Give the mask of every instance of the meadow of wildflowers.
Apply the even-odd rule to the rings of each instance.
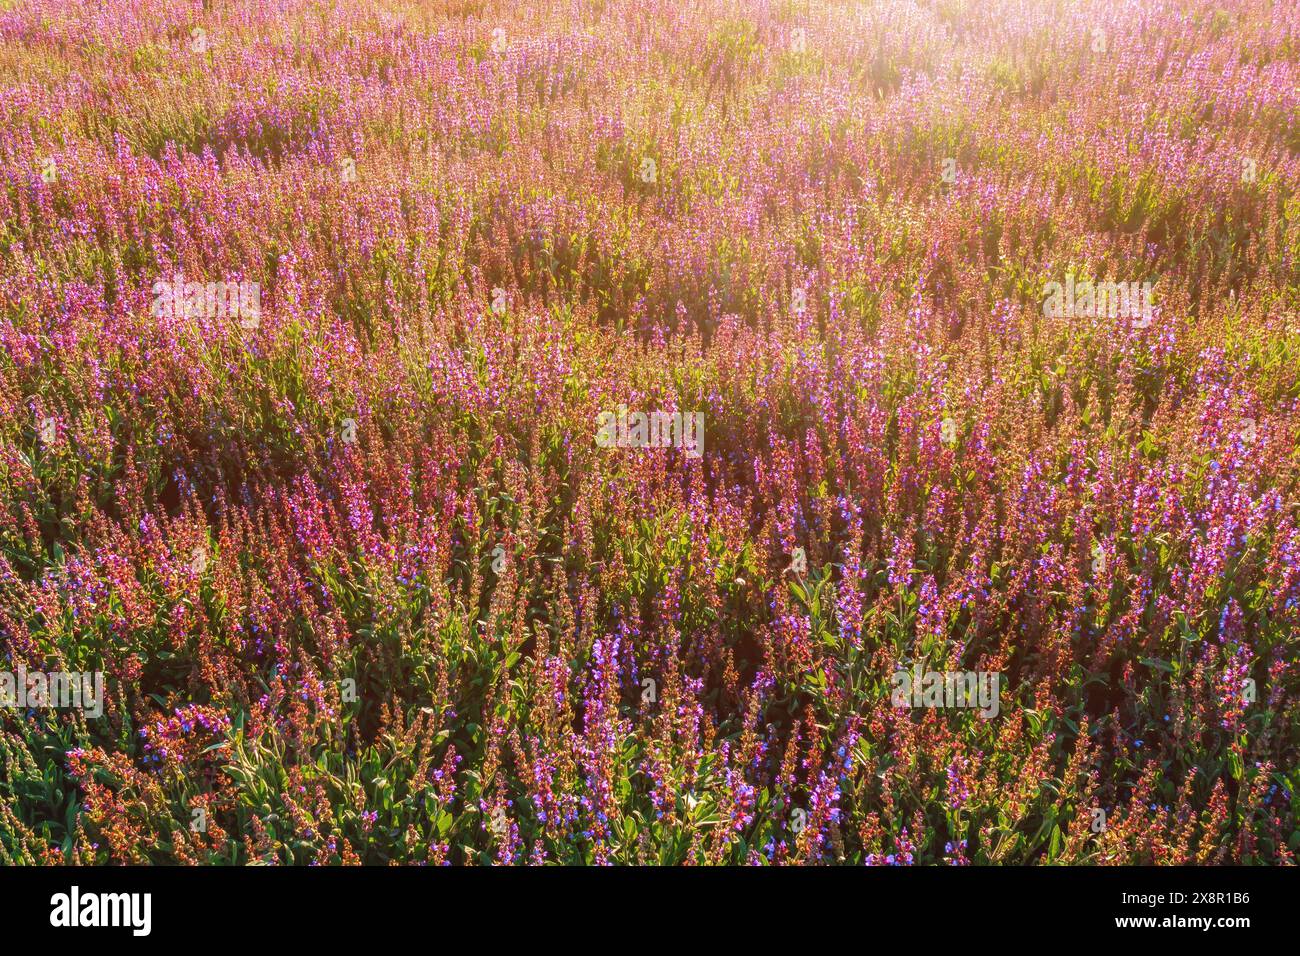
[[[0,863],[1279,864],[1300,852],[1300,454],[1300,5],[1284,0],[0,0],[0,670]],[[55,683],[96,699],[58,707]]]

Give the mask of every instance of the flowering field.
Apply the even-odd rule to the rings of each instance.
[[[1300,845],[1300,117],[1300,8],[1288,0],[433,0],[0,0],[0,798],[0,863],[1290,864]]]

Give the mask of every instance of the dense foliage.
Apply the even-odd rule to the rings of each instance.
[[[0,709],[0,863],[1291,863],[1300,843],[1295,797],[1300,730],[1300,9],[1290,0],[538,0],[527,6],[504,0],[0,0],[0,652],[8,670],[104,672],[104,714],[36,707]],[[1000,674],[1000,712],[893,705],[890,675],[914,667]],[[598,416],[618,408],[703,414],[703,449],[601,446]],[[1049,282],[1152,282],[1149,318],[1043,308]],[[261,314],[158,307],[157,282],[255,286]]]

